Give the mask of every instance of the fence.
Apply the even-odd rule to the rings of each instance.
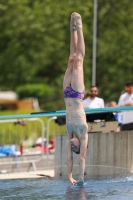
[[[13,166],[9,168],[8,167],[9,171],[13,171],[18,167],[25,170],[25,168],[20,164],[26,165],[26,171],[27,169],[27,164],[29,164],[28,169],[29,170],[31,166],[32,166],[34,170],[37,170],[37,164],[39,169],[40,167],[41,169],[54,167],[54,149],[52,150],[49,149],[49,144],[50,143],[46,142],[46,148],[44,147],[44,143],[42,143],[41,153],[39,151],[37,155],[35,152],[30,152],[24,151],[24,147],[28,149],[30,147],[35,143],[35,141],[38,137],[43,140],[50,141],[50,137],[55,138],[56,135],[65,133],[65,128],[66,127],[55,124],[56,116],[49,118],[46,124],[46,126],[44,126],[44,122],[42,119],[38,118],[27,118],[23,120],[19,119],[0,120],[0,142],[1,146],[9,144],[13,144],[18,147],[19,146],[21,152],[21,150],[24,152],[20,155],[2,157],[0,157],[0,171],[2,166],[7,169],[7,166],[11,165]],[[45,148],[46,152],[44,154],[44,150]],[[32,135],[32,141],[31,138],[31,133]],[[22,148],[23,145],[23,150],[20,148]]]
[[[26,152],[21,152],[23,151],[22,146],[24,145],[27,147],[31,146],[33,144],[35,137],[36,139],[39,135],[43,141],[44,136],[45,128],[43,120],[39,118],[28,118],[30,119],[18,120],[14,119],[4,120],[0,120],[0,140],[1,146],[9,144],[14,144],[15,148],[16,146],[17,148],[20,143],[20,152],[23,154],[21,155],[26,155]],[[18,164],[24,164],[29,163],[29,169],[31,165],[35,171],[36,169],[36,164],[34,163],[38,162],[43,159],[44,153],[44,143],[42,143],[42,147],[40,149],[39,156],[31,156],[30,160],[28,156],[26,159],[26,156],[22,158],[21,156],[15,155],[12,157],[8,157],[8,161],[5,156],[0,163],[0,165],[14,165],[14,167],[17,167]],[[31,131],[33,136],[34,134],[33,140],[30,139],[30,135]],[[31,154],[27,152],[27,156],[29,154]]]
[[[56,135],[57,136],[58,134],[62,134],[60,135],[65,134],[66,130],[64,124],[63,125],[63,126],[58,125],[56,126],[55,127],[55,123],[57,119],[57,118],[58,117],[54,116],[50,118],[49,118],[46,125],[46,134],[47,142],[49,140],[50,136],[49,134],[50,130],[50,124],[53,120],[53,137],[54,139]],[[48,142],[47,145],[47,159],[50,159],[48,148]]]

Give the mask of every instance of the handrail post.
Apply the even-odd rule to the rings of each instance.
[[[51,121],[57,119],[57,118],[58,117],[54,116],[50,118],[49,118],[46,125],[46,133],[47,145],[46,146],[47,152],[46,153],[48,159],[49,157],[48,145],[49,137],[49,125]]]

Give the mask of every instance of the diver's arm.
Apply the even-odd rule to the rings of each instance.
[[[86,153],[88,142],[88,134],[86,133],[85,136],[85,138],[84,139],[80,141],[80,162],[79,167],[80,173],[79,174],[79,178],[78,182],[84,182],[84,178],[85,164]],[[87,132],[87,126],[86,129],[83,131],[85,132]]]
[[[75,184],[77,181],[73,179],[72,175],[73,163],[73,157],[71,147],[71,143],[69,139],[67,139],[66,144],[67,158],[67,163],[68,171],[68,175],[69,179],[72,184]]]

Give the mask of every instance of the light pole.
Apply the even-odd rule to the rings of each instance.
[[[94,0],[94,6],[93,21],[93,48],[92,63],[92,85],[96,85],[96,60],[97,46],[97,0]]]

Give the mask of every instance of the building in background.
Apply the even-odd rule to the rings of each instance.
[[[39,103],[37,98],[28,98],[21,100],[19,100],[17,94],[15,92],[11,91],[0,91],[0,110],[6,110],[4,109],[13,110],[33,110],[31,109],[36,110],[40,110]]]

